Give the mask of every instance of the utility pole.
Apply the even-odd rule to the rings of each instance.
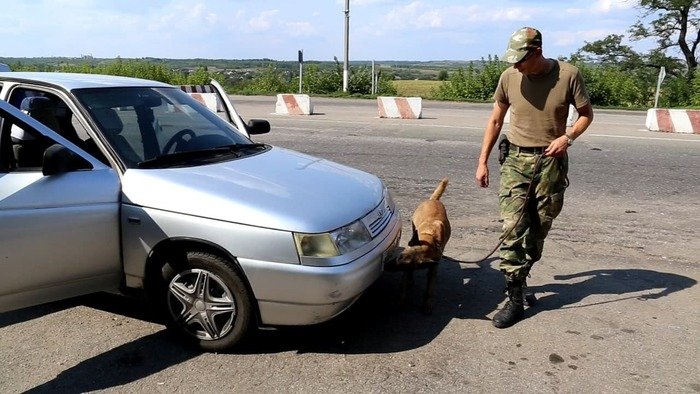
[[[376,61],[372,60],[371,65],[371,94],[375,94],[376,92],[375,87],[376,89],[375,82],[375,62]]]
[[[302,90],[303,70],[303,49],[302,49],[298,51],[299,75],[299,94],[302,94]]]
[[[349,59],[348,61],[349,55],[349,4],[350,0],[345,0],[345,22],[344,45],[344,57],[343,80],[343,92],[347,92],[348,90]]]

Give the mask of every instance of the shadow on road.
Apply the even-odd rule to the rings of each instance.
[[[657,299],[694,286],[697,282],[690,278],[675,274],[639,269],[603,269],[583,272],[567,275],[555,275],[553,279],[557,281],[576,281],[572,283],[565,283],[557,282],[529,288],[536,293],[545,293],[546,295],[538,299],[534,308],[530,308],[526,316],[531,316],[543,311],[561,309],[586,307],[630,299],[635,299],[642,301]],[[604,294],[615,295],[621,295],[644,292],[644,293],[599,302],[579,304],[588,296]]]
[[[435,339],[453,319],[487,320],[503,299],[503,277],[491,259],[477,265],[460,265],[457,260],[443,259],[439,267],[435,304],[432,315],[426,315],[421,312],[420,303],[425,284],[425,271],[419,271],[415,276],[411,302],[402,306],[398,296],[401,273],[386,273],[346,312],[330,322],[312,326],[253,331],[234,352],[240,354],[260,354],[286,352],[311,353],[366,354],[401,352],[421,347]],[[198,356],[199,352],[183,345],[163,330],[118,347],[84,361],[61,373],[54,379],[31,390],[31,392],[85,392],[111,388],[132,382]],[[656,299],[694,286],[698,282],[685,276],[640,269],[605,269],[555,276],[552,283],[529,288],[541,295],[536,305],[528,309],[526,317],[530,317],[542,311],[590,306],[636,298],[641,300]],[[83,305],[144,320],[152,321],[142,304],[136,300],[110,295],[80,297],[74,300],[23,310],[15,317],[10,313],[0,314],[0,327],[35,318],[42,313],[65,309],[75,305]],[[597,294],[617,296],[602,302],[580,305],[586,297]]]
[[[424,286],[425,277],[417,274],[413,292],[413,303],[402,308],[399,298],[400,273],[386,273],[349,311],[332,321],[316,326],[280,329],[276,331],[261,331],[252,335],[238,351],[245,353],[270,353],[279,352],[361,354],[401,352],[426,345],[438,336],[452,319],[490,320],[490,316],[504,299],[503,289],[505,284],[502,274],[492,264],[496,259],[487,260],[479,265],[462,265],[446,259],[441,262],[436,289],[436,301],[432,316],[420,313],[420,302]],[[659,298],[694,286],[697,282],[690,278],[679,275],[640,269],[609,269],[554,276],[554,283],[529,288],[535,293],[544,294],[533,307],[527,309],[526,318],[543,311],[587,306],[633,299],[646,300]],[[594,304],[579,305],[581,301],[592,295],[620,295]]]
[[[185,348],[175,341],[163,330],[117,347],[99,355],[81,362],[73,367],[62,372],[52,380],[27,391],[27,393],[81,393],[109,389],[133,382],[178,364],[199,355],[197,351]]]
[[[281,328],[274,331],[261,331],[254,333],[238,351],[247,353],[270,353],[290,351],[301,353],[326,353],[359,354],[400,352],[424,346],[438,336],[452,319],[486,319],[486,315],[494,310],[504,296],[500,291],[504,282],[501,273],[488,267],[491,260],[482,263],[482,267],[475,265],[461,267],[455,260],[444,259],[440,262],[435,294],[435,302],[432,315],[421,313],[421,303],[426,281],[425,270],[417,271],[414,276],[415,280],[408,302],[402,304],[400,297],[401,272],[386,272],[348,311],[329,322],[313,326]]]
[[[29,321],[47,315],[71,308],[81,304],[80,299],[74,298],[75,299],[70,299],[22,309],[15,311],[0,313],[0,329],[9,326],[19,323]]]

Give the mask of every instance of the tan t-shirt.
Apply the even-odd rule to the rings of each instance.
[[[525,76],[513,67],[509,67],[501,74],[498,86],[494,95],[494,100],[510,105],[510,124],[508,135],[510,142],[518,146],[531,147],[548,146],[550,142],[566,133],[566,123],[570,103],[578,109],[588,104],[590,100],[581,75],[578,69],[572,65],[562,61],[553,61],[554,65],[549,73],[537,77]]]

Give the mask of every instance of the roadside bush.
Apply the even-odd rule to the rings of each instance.
[[[225,75],[208,71],[207,67],[172,69],[164,61],[127,59],[117,58],[105,61],[88,60],[72,63],[65,61],[58,63],[23,64],[19,62],[11,63],[11,69],[17,71],[49,71],[119,75],[160,81],[174,85],[191,84],[207,84],[212,78],[222,83],[230,94],[261,94],[296,93],[298,89],[298,76],[292,77],[294,70],[270,59],[266,67],[230,71]],[[583,75],[593,105],[604,107],[635,108],[650,108],[654,103],[658,68],[646,67],[631,68],[616,64],[585,63],[581,58],[575,57],[568,60],[578,67]],[[501,73],[509,65],[499,61],[495,55],[473,63],[453,71],[440,70],[438,79],[448,78],[424,96],[436,99],[483,102],[490,101]],[[700,70],[695,70],[691,79],[685,74],[670,72],[662,83],[658,106],[667,108],[700,107]],[[343,77],[342,65],[336,60],[331,64],[306,63],[303,77],[303,93],[322,95],[347,95],[342,91]],[[372,83],[371,69],[366,66],[355,68],[351,66],[348,84],[348,95],[370,95]],[[377,95],[392,96],[398,94],[394,80],[393,68],[381,68],[378,80]]]
[[[481,63],[481,67],[477,68],[472,61],[466,69],[460,68],[452,74],[448,81],[438,87],[433,93],[434,97],[445,100],[470,100],[483,102],[490,101],[497,86],[500,75],[508,66],[508,65],[499,61],[497,56],[490,56],[485,61],[482,57]]]
[[[692,87],[693,85],[693,92],[692,96],[691,101],[692,106],[700,108],[700,68],[699,68],[695,70],[693,80]]]
[[[268,94],[287,93],[292,91],[291,84],[285,81],[282,73],[278,72],[275,66],[271,64],[263,70],[258,76],[250,81],[243,89],[244,93],[257,94]]]
[[[338,91],[342,91],[342,82],[343,84],[342,71],[337,64],[335,68],[321,70],[319,66],[315,64],[311,64],[305,68],[303,76],[303,84],[302,89],[304,93],[311,94],[330,94]]]
[[[378,78],[377,95],[380,96],[395,96],[398,94],[396,88],[393,83],[394,79],[394,75],[392,72],[382,71],[380,70]]]
[[[348,80],[348,93],[353,94],[360,94],[367,95],[371,94],[372,82],[372,77],[371,70],[366,67],[360,67],[360,68],[352,70]]]
[[[600,106],[623,107],[639,107],[648,106],[650,102],[653,103],[654,81],[640,81],[640,76],[618,67],[612,66],[603,67],[597,66],[589,66],[582,64],[576,64],[582,75],[586,85],[592,104]]]

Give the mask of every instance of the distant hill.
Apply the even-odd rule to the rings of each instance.
[[[124,61],[142,61],[160,64],[174,70],[185,70],[206,67],[208,71],[217,72],[253,72],[271,65],[282,70],[288,70],[293,73],[297,72],[299,67],[297,61],[279,61],[271,59],[210,59],[194,58],[190,59],[142,58],[95,58],[91,56],[84,56],[80,57],[0,57],[0,63],[5,63],[11,66],[18,65],[35,67],[40,70],[68,64],[73,65],[91,64],[97,65],[116,61],[120,59]],[[401,61],[384,60],[375,62],[375,66],[384,69],[389,68],[397,79],[410,79],[435,80],[441,70],[453,71],[461,67],[467,67],[471,62],[477,67],[481,64],[481,60],[469,61],[453,61],[449,60],[433,61]],[[321,61],[309,60],[304,64],[315,64],[322,68],[342,67],[342,61]],[[372,61],[349,61],[350,68],[365,67],[371,67]]]

